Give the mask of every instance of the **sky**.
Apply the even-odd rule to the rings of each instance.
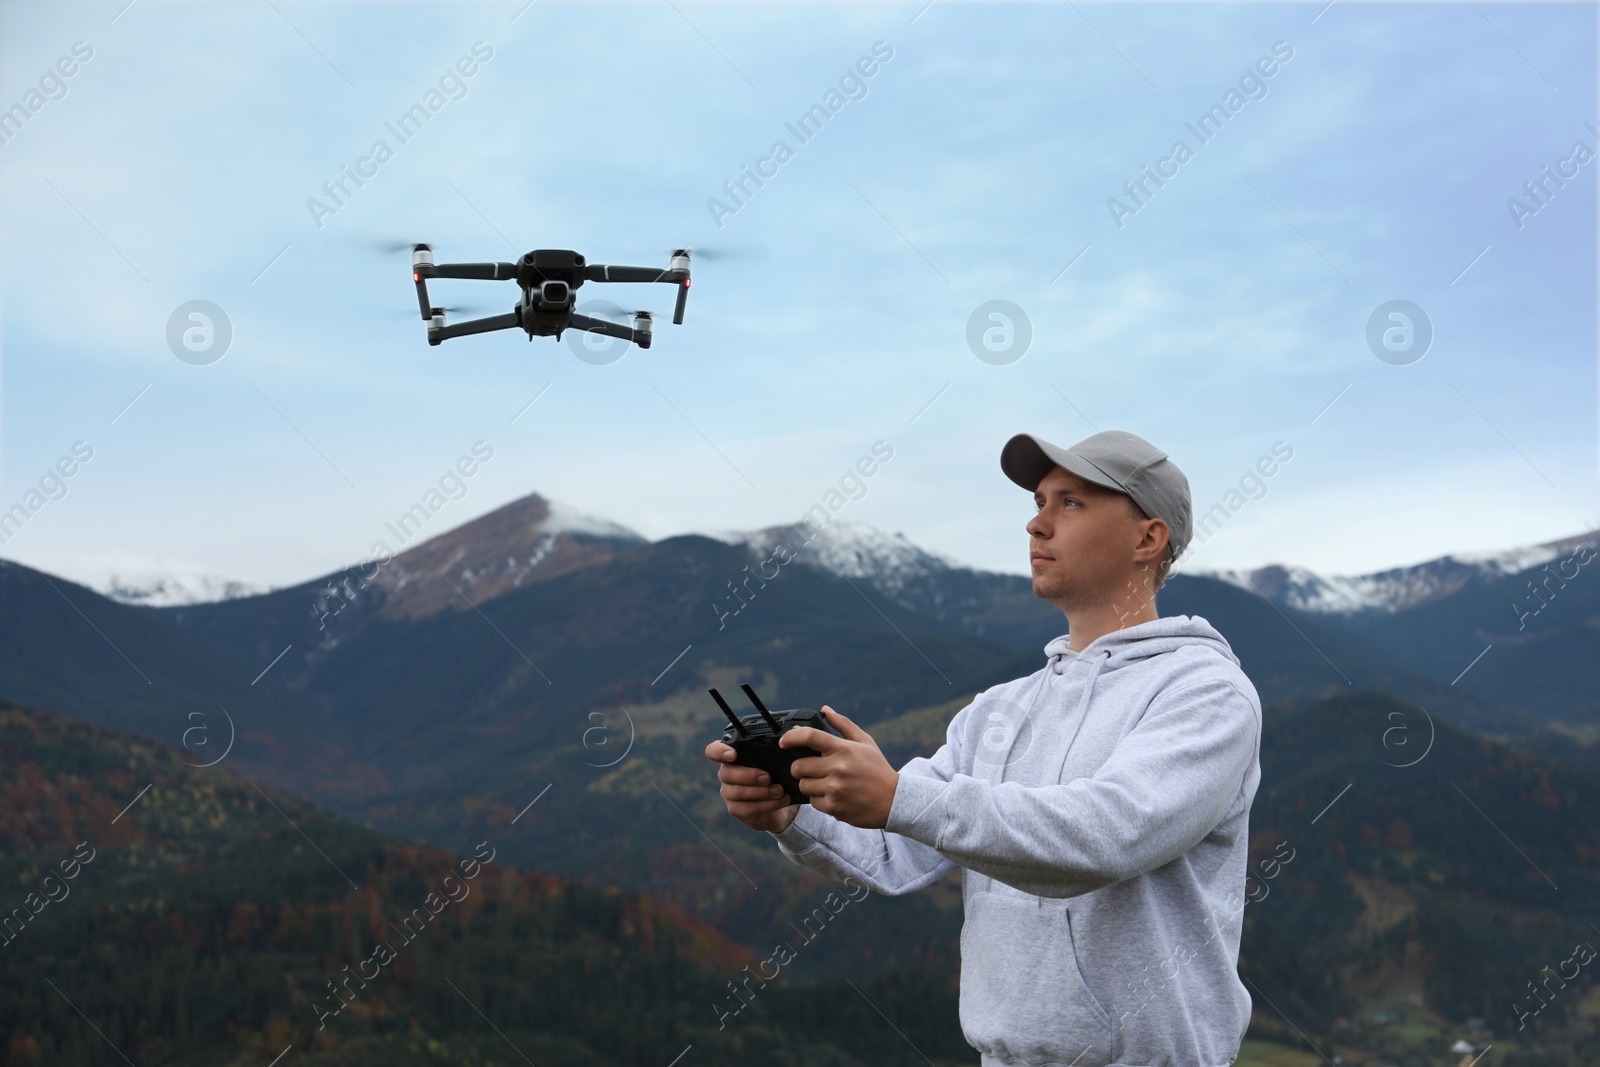
[[[850,3],[175,3],[0,3],[0,370],[0,509],[25,508],[0,555],[66,577],[170,567],[283,586],[356,562],[474,446],[482,457],[430,521],[441,531],[533,492],[655,537],[793,523],[875,449],[890,454],[837,513],[977,567],[1025,574],[1030,497],[999,472],[1000,447],[1020,431],[1066,446],[1102,429],[1132,430],[1165,451],[1189,478],[1196,513],[1224,509],[1178,570],[1293,564],[1343,575],[1557,539],[1600,524],[1600,397],[1596,353],[1596,7],[1591,4]],[[657,313],[653,347],[604,350],[507,331],[427,346],[403,249],[428,241],[439,261],[511,260],[533,248],[575,249],[594,262],[663,266],[672,247],[697,250],[685,323],[671,325],[672,286],[585,285],[578,298]],[[515,284],[454,281],[431,288],[453,319],[509,309]],[[390,128],[417,103],[428,117],[403,138]]]

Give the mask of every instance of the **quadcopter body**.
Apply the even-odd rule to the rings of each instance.
[[[531,341],[536,335],[560,338],[563,331],[571,328],[623,339],[648,349],[652,339],[652,313],[636,310],[629,326],[575,312],[576,292],[585,282],[671,283],[678,286],[673,324],[682,324],[690,281],[690,249],[673,250],[667,269],[590,264],[577,251],[543,248],[525,253],[517,262],[435,263],[430,245],[416,244],[412,251],[413,275],[422,317],[427,323],[427,343],[435,346],[450,338],[507,329],[522,329]],[[445,322],[445,309],[430,305],[426,282],[431,278],[516,281],[521,293],[516,305],[508,313],[451,324]]]

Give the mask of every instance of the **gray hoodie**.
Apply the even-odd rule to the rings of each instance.
[[[1203,618],[1177,615],[1114,631],[1074,654],[1064,635],[1045,646],[1048,663],[1035,674],[987,689],[953,717],[939,751],[902,767],[886,829],[862,829],[805,806],[776,840],[786,855],[805,868],[894,896],[917,890],[961,867],[965,915],[961,937],[960,1024],[985,1067],[1220,1067],[1235,1060],[1251,1014],[1251,1000],[1237,973],[1247,863],[1248,813],[1259,782],[1260,699],[1224,638]]]

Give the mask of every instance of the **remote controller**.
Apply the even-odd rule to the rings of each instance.
[[[804,708],[769,712],[755,692],[747,683],[740,687],[757,711],[756,715],[737,716],[714,687],[708,691],[731,724],[723,733],[721,740],[736,751],[736,765],[758,768],[769,774],[773,783],[784,787],[792,803],[810,804],[809,796],[801,791],[790,767],[795,759],[819,756],[820,752],[808,746],[780,747],[777,740],[787,731],[801,726],[823,730],[835,736],[842,736],[828,724],[820,711]]]

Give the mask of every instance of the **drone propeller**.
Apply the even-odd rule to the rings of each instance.
[[[636,312],[631,312],[608,300],[597,298],[578,304],[575,309],[579,313],[618,324],[629,325]]]
[[[389,255],[409,254],[419,242],[413,241],[383,240],[364,240],[359,243],[369,251],[388,256]]]
[[[714,245],[705,247],[689,246],[664,250],[669,256],[681,251],[686,251],[690,253],[692,260],[713,262],[739,258],[745,253],[740,250],[723,246]]]
[[[438,309],[453,316],[479,316],[492,313],[498,313],[499,309],[478,305],[468,305],[464,306],[446,306]],[[416,310],[408,310],[402,314],[408,318],[416,318]],[[397,312],[389,312],[393,316],[398,317],[403,313]]]

